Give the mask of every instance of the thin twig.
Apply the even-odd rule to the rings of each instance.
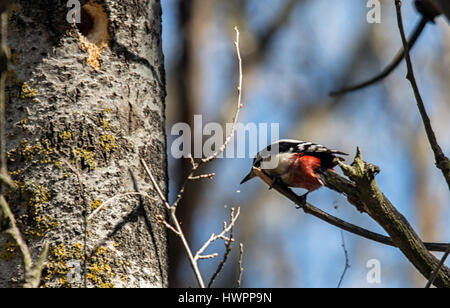
[[[244,252],[244,247],[243,243],[240,243],[239,261],[238,262],[239,270],[237,284],[238,289],[241,285],[243,271],[244,269],[242,265],[243,254]]]
[[[173,232],[176,236],[180,236],[180,233],[169,223],[168,223],[162,215],[158,215],[157,218],[158,222],[163,224],[166,228]]]
[[[194,176],[189,176],[188,179],[191,180],[208,179],[212,179],[215,175],[215,173],[208,173],[210,174],[205,174]]]
[[[5,94],[6,76],[10,62],[10,51],[7,42],[8,13],[9,3],[5,3],[1,6],[0,17],[0,193],[3,194],[4,192],[5,185],[12,187],[15,185],[9,176],[7,171],[6,150],[6,143],[5,128],[6,124],[5,115],[6,98]]]
[[[238,120],[239,112],[242,107],[241,99],[242,85],[242,62],[239,47],[239,31],[235,26],[236,37],[235,44],[239,65],[239,80],[237,106],[236,112],[234,116],[232,130],[219,150],[210,156],[202,159],[197,163],[190,153],[188,157],[191,163],[191,169],[180,190],[175,201],[170,205],[163,193],[151,171],[143,158],[139,159],[146,173],[150,178],[152,184],[158,195],[163,202],[170,215],[171,223],[167,222],[163,217],[158,217],[159,221],[176,234],[181,240],[191,266],[198,283],[201,288],[205,287],[204,281],[198,266],[198,260],[203,259],[210,259],[216,257],[217,253],[206,255],[202,254],[211,243],[219,239],[230,242],[232,241],[232,237],[227,237],[226,234],[230,233],[239,215],[240,210],[239,207],[235,216],[232,211],[229,226],[225,221],[223,231],[218,235],[212,234],[208,240],[197,252],[194,256],[181,227],[176,214],[176,209],[184,194],[185,188],[188,181],[207,178],[211,178],[215,175],[214,173],[198,175],[194,175],[201,164],[209,162],[216,158],[219,154],[223,152],[233,136],[236,126]]]
[[[25,278],[25,282],[23,286],[26,288],[36,288],[39,286],[42,269],[44,263],[47,256],[48,248],[48,244],[44,245],[43,253],[41,255],[36,266],[33,265],[33,261],[28,247],[24,240],[18,227],[14,216],[10,208],[3,195],[0,195],[0,205],[4,215],[8,218],[10,223],[10,227],[6,232],[11,235],[22,253],[24,266]]]
[[[228,242],[232,242],[232,237],[226,237],[226,234],[231,232],[240,214],[240,207],[238,207],[235,215],[234,212],[234,208],[231,209],[230,218],[230,222],[228,226],[224,222],[224,227],[221,233],[217,235],[213,233],[210,237],[196,253],[193,260],[197,260],[202,254],[209,246],[211,244],[215,241],[219,239],[222,239]]]
[[[420,115],[421,115],[424,126],[430,145],[435,157],[435,164],[442,172],[445,178],[449,188],[450,188],[450,160],[446,157],[438,143],[425,108],[424,103],[422,98],[415,78],[411,59],[408,44],[406,40],[401,9],[402,5],[402,0],[395,0],[398,26],[402,41],[405,52],[405,58],[407,66],[407,74],[406,78],[410,81],[416,100]]]
[[[154,188],[157,192],[161,200],[162,200],[170,214],[171,219],[173,224],[173,228],[180,239],[183,245],[189,261],[193,270],[198,283],[201,288],[205,288],[205,284],[197,263],[193,255],[185,236],[183,232],[176,216],[176,208],[172,206],[168,203],[166,198],[162,192],[152,173],[150,168],[147,165],[145,161],[141,158],[140,160],[147,174],[150,178]]]
[[[189,152],[188,157],[190,160],[191,166],[192,168],[196,168],[196,164],[197,165],[195,162],[194,157],[193,159],[191,152],[190,154]]]
[[[341,228],[340,230],[341,240],[341,245],[343,249],[345,258],[345,264],[344,269],[341,275],[338,283],[337,288],[341,288],[340,287],[347,271],[350,266],[349,261],[349,257],[345,242],[344,236],[344,232]],[[339,207],[337,202],[335,202],[334,207],[336,210],[337,212]]]
[[[234,241],[232,232],[233,230],[231,225],[229,239],[224,241],[225,248],[225,252],[223,257],[216,270],[211,277],[207,287],[210,288],[214,282],[216,278],[223,268],[227,261],[229,255],[232,249],[231,243]],[[231,221],[233,220],[234,208],[231,208],[230,213],[230,226],[233,222]]]
[[[211,253],[213,254],[205,255],[201,255],[197,257],[198,260],[203,259],[210,259],[214,258],[218,256],[218,253]]]
[[[214,153],[210,156],[201,160],[203,164],[204,163],[208,162],[216,158],[219,154],[223,152],[233,137],[238,120],[240,111],[242,107],[242,83],[243,79],[242,66],[242,60],[239,47],[239,31],[237,27],[234,28],[236,35],[236,39],[234,43],[235,45],[238,60],[239,72],[239,83],[237,89],[238,95],[236,112],[235,113],[233,120],[232,128],[230,132],[222,146]]]
[[[6,184],[12,188],[16,186],[7,173],[6,151],[5,122],[5,92],[6,72],[7,74],[10,58],[10,53],[7,41],[8,9],[12,1],[3,1],[0,7],[0,95],[0,211],[9,221],[10,228],[5,232],[11,235],[22,254],[24,267],[24,283],[23,287],[28,288],[36,288],[39,286],[42,268],[48,253],[48,245],[46,242],[42,253],[35,267],[33,264],[33,260],[28,246],[23,238],[20,230],[17,225],[15,217],[3,195]]]
[[[167,209],[170,210],[171,207],[166,198],[162,192],[152,173],[146,163],[144,159],[141,158],[140,161],[142,164],[148,176],[150,177],[152,184],[157,192],[160,198],[164,203]]]
[[[445,253],[442,257],[435,270],[431,273],[430,278],[425,286],[425,288],[430,288],[431,284],[432,285],[438,274],[443,265],[444,265],[445,261],[450,253],[450,242],[449,245]]]
[[[49,248],[49,244],[45,242],[44,246],[43,251],[36,264],[26,276],[24,287],[25,288],[36,288],[39,286],[41,278],[42,271],[45,261],[46,260]]]
[[[23,256],[25,272],[29,272],[32,267],[32,258],[28,248],[25,242],[17,225],[16,220],[10,208],[3,195],[0,195],[0,204],[2,208],[4,215],[8,218],[10,223],[10,227],[7,232],[12,236],[20,250]]]
[[[348,269],[349,268],[350,268],[348,252],[346,248],[344,237],[344,233],[342,229],[340,231],[341,234],[342,246],[344,252],[345,258],[345,266],[343,271],[340,277],[339,284],[338,282],[337,288],[340,288],[341,284],[346,273]]]
[[[238,60],[239,74],[239,80],[237,90],[238,92],[237,105],[233,120],[232,128],[224,143],[222,145],[218,150],[208,157],[201,159],[197,164],[190,153],[188,157],[190,160],[192,167],[187,177],[184,181],[178,194],[176,200],[172,204],[173,207],[176,208],[183,197],[186,185],[189,180],[195,180],[199,179],[199,176],[195,176],[194,174],[199,167],[204,163],[210,162],[216,158],[219,154],[223,152],[233,137],[234,135],[240,112],[240,109],[243,107],[242,102],[242,85],[243,81],[242,60],[240,52],[239,43],[239,31],[237,27],[234,28],[236,34],[235,43],[234,41],[237,56]]]
[[[403,47],[397,54],[393,60],[382,72],[375,76],[363,82],[350,86],[345,87],[339,90],[333,91],[328,94],[331,96],[336,96],[344,94],[350,92],[365,88],[378,82],[382,80],[391,74],[397,66],[401,63],[405,56],[405,50]],[[427,17],[422,17],[420,21],[417,25],[412,34],[408,42],[409,49],[413,49],[412,48],[423,31],[429,20]]]

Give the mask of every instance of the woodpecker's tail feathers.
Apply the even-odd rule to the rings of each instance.
[[[239,183],[242,184],[246,182],[256,176],[253,172],[254,171],[250,171],[249,175],[248,173],[247,176]]]

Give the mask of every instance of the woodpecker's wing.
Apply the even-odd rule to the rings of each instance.
[[[321,167],[325,169],[333,168],[336,164],[334,160],[337,156],[335,155],[347,155],[349,154],[339,151],[330,149],[322,145],[310,142],[298,141],[294,151],[298,153],[301,153],[319,158],[321,161]]]
[[[254,160],[254,166],[259,166],[264,158],[271,154],[280,153],[280,154],[297,153],[301,153],[319,158],[322,162],[322,167],[327,168],[333,168],[336,164],[332,162],[337,155],[347,155],[349,154],[339,151],[330,149],[322,145],[314,143],[291,139],[282,139],[273,143],[257,154]]]
[[[277,151],[280,153],[309,153],[307,154],[316,153],[327,153],[341,155],[347,155],[349,154],[339,151],[330,149],[322,145],[304,141],[291,139],[282,139],[273,143],[267,147],[263,150],[259,152],[255,158],[254,163],[261,159],[264,152],[273,151]],[[278,149],[275,148],[277,145]]]
[[[349,154],[339,151],[330,149],[322,145],[313,143],[311,142],[306,142],[300,141],[297,145],[296,153],[297,152],[301,152],[310,154],[317,153],[325,153],[341,155],[347,155]]]

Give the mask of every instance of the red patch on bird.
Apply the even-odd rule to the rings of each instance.
[[[315,190],[321,187],[322,183],[320,182],[315,170],[321,166],[321,162],[319,158],[301,153],[297,153],[299,154],[294,155],[290,168],[291,172],[289,178],[289,185],[295,187],[303,188],[309,191]]]

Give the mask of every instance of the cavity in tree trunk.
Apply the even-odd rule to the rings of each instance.
[[[163,191],[167,194],[166,136],[164,131],[165,81],[161,40],[161,3],[155,0],[81,1],[81,24],[67,23],[68,12],[67,1],[51,0],[47,1],[17,0],[9,20],[9,43],[12,53],[12,66],[7,78],[6,131],[8,170],[17,187],[7,192],[7,198],[34,257],[38,256],[46,241],[51,245],[42,276],[42,285],[49,287],[167,287],[167,245],[165,228],[157,222],[156,215],[165,215],[164,208],[152,189],[139,161],[139,156],[149,161]],[[23,273],[21,257],[11,238],[1,232],[0,239],[0,287],[19,286]],[[97,207],[114,195],[137,191],[149,194],[150,198],[131,193],[110,202],[91,219],[86,219]]]

